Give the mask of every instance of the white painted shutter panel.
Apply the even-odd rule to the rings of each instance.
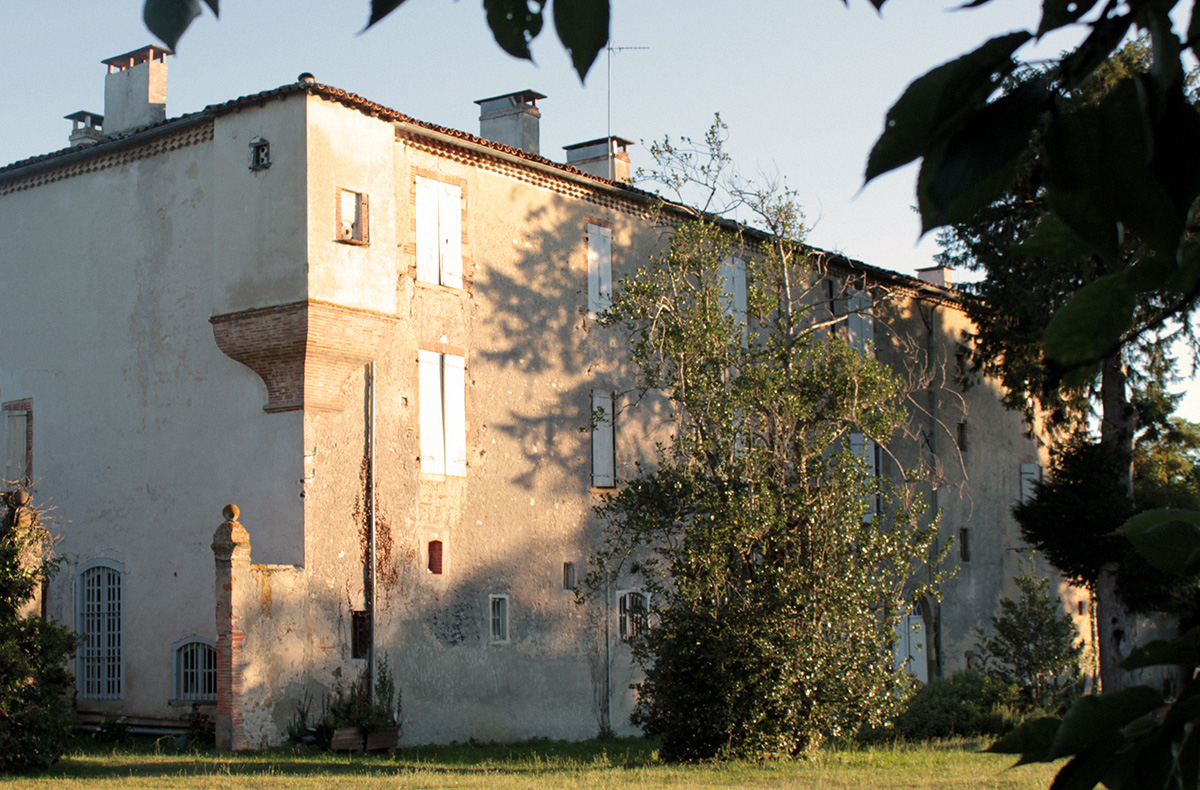
[[[587,228],[588,248],[588,311],[593,314],[601,312],[611,306],[612,291],[611,246],[611,229],[605,227],[589,224]]]
[[[862,433],[853,431],[849,436],[850,451],[867,465],[867,475],[875,474],[876,470],[875,443]],[[865,523],[873,522],[875,511],[875,497],[869,495],[865,500],[866,506],[861,520]]]
[[[1026,503],[1032,500],[1036,495],[1036,483],[1042,482],[1042,469],[1040,465],[1033,463],[1020,463],[1020,502]]]
[[[895,654],[895,667],[906,671],[919,682],[928,683],[928,668],[926,644],[927,636],[923,617],[915,614],[909,614],[902,617],[896,626],[897,640]]]
[[[421,472],[444,474],[446,470],[445,457],[445,439],[443,433],[441,355],[435,352],[418,350],[418,396]]]
[[[439,205],[439,182],[419,176],[416,180],[416,235],[417,279],[423,282],[437,283],[439,279],[439,225],[438,221]]]
[[[439,213],[440,283],[449,287],[462,288],[462,195],[460,186],[447,184],[439,184]]]
[[[741,327],[743,347],[748,343],[747,308],[746,264],[744,260],[731,256],[724,261],[721,266],[721,275],[723,291],[726,301],[725,315],[732,317]]]
[[[603,418],[595,423],[592,433],[592,487],[613,487],[615,483],[615,455],[612,395],[610,391],[592,390],[592,411],[594,415],[599,410],[603,410]]]
[[[343,189],[339,193],[339,215],[340,219],[339,238],[346,240],[358,239],[358,193]]]
[[[465,404],[465,359],[461,356],[443,355],[443,413],[445,441],[446,475],[466,476],[467,460]]]
[[[871,315],[872,298],[869,292],[857,291],[848,300],[847,308],[850,312],[847,319],[848,333],[847,338],[849,343],[860,353],[868,354],[873,343],[873,319]]]

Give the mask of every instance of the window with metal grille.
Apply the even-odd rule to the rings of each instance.
[[[0,438],[3,442],[3,456],[0,460],[4,467],[0,471],[0,488],[24,487],[31,483],[32,429],[32,402],[27,400],[5,403],[1,408],[2,424],[0,424]]]
[[[427,567],[430,574],[439,575],[443,573],[443,543],[439,540],[433,540],[428,542],[428,560]]]
[[[206,700],[215,700],[217,695],[216,682],[216,650],[212,644],[204,640],[194,639],[177,646],[175,652],[175,698],[181,700],[201,701]]]
[[[490,595],[490,635],[489,642],[494,643],[503,643],[509,641],[508,605],[508,595]]]
[[[249,167],[253,171],[259,171],[271,168],[270,142],[261,137],[257,137],[250,141],[251,162]]]
[[[640,637],[645,629],[648,606],[647,596],[643,593],[638,591],[629,591],[619,595],[619,634],[621,639],[625,641],[633,641]]]
[[[123,632],[122,609],[122,570],[114,565],[98,564],[81,572],[79,582],[80,600],[79,611],[79,631],[81,638],[78,680],[80,695],[87,698],[112,699],[123,697]]]
[[[368,611],[351,611],[351,657],[355,659],[365,659],[369,656],[371,644],[371,617]]]

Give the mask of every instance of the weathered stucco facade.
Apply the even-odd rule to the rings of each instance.
[[[366,667],[354,629],[373,622],[375,658],[385,654],[402,690],[406,741],[590,737],[605,723],[627,732],[633,674],[627,645],[618,638],[618,596],[577,606],[571,580],[582,579],[598,535],[591,508],[609,488],[594,467],[610,458],[618,484],[647,453],[657,416],[649,409],[619,413],[610,454],[588,429],[595,395],[628,386],[619,339],[589,312],[589,268],[610,250],[613,281],[629,273],[664,243],[649,194],[505,145],[419,122],[348,93],[306,80],[0,169],[0,278],[10,296],[0,318],[10,351],[0,362],[0,405],[26,415],[27,476],[36,501],[51,507],[64,566],[45,602],[52,616],[95,635],[80,658],[78,708],[89,715],[126,714],[143,726],[176,721],[196,702],[217,713],[223,743],[252,747],[278,742],[305,696],[317,701]],[[987,380],[965,391],[956,380],[956,351],[968,326],[955,291],[827,255],[828,275],[873,292],[877,354],[915,383],[909,436],[897,436],[883,470],[928,468],[931,505],[942,512],[942,541],[968,539],[942,601],[919,607],[916,643],[922,677],[965,667],[975,628],[993,612],[1025,548],[1008,511],[1043,452]],[[423,235],[432,215],[441,233],[436,253]],[[152,56],[125,71],[166,66]]]

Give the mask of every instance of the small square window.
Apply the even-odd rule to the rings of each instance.
[[[509,641],[508,600],[508,595],[490,595],[490,633],[489,642],[494,643],[505,643]]]
[[[969,448],[970,432],[968,423],[965,421],[960,421],[957,425],[957,445],[959,450],[963,452],[967,452]]]
[[[575,590],[576,586],[576,574],[574,562],[563,562],[563,589],[571,591]]]
[[[959,554],[961,562],[971,562],[970,531],[968,527],[961,527],[959,531]]]
[[[336,239],[341,242],[353,244],[366,245],[369,241],[368,199],[366,194],[338,188],[337,195]]]
[[[368,611],[351,611],[351,657],[355,659],[366,659],[370,653],[371,641],[371,617]]]
[[[267,169],[271,167],[270,143],[261,137],[257,137],[250,142],[251,161],[250,166],[250,170],[255,171],[259,171]]]

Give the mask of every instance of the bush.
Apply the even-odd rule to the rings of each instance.
[[[1015,686],[980,673],[968,671],[958,673],[949,678],[936,679],[921,687],[909,700],[904,710],[893,721],[893,733],[910,740],[924,740],[957,736],[966,737],[1001,734],[1011,729],[1018,723],[1019,690]]]
[[[384,653],[379,661],[374,704],[370,698],[370,678],[365,668],[347,690],[339,685],[334,690],[333,700],[329,702],[316,728],[317,742],[323,748],[328,748],[334,730],[345,727],[356,727],[368,732],[399,727],[401,701],[387,657]]]
[[[28,494],[20,491],[0,496],[4,517],[0,530],[0,771],[19,771],[47,768],[61,757],[74,727],[74,719],[68,697],[74,678],[64,666],[78,644],[75,635],[68,629],[37,616],[22,617],[21,609],[53,568],[52,564],[41,561],[41,548],[45,534],[38,525],[37,513],[29,505]]]

